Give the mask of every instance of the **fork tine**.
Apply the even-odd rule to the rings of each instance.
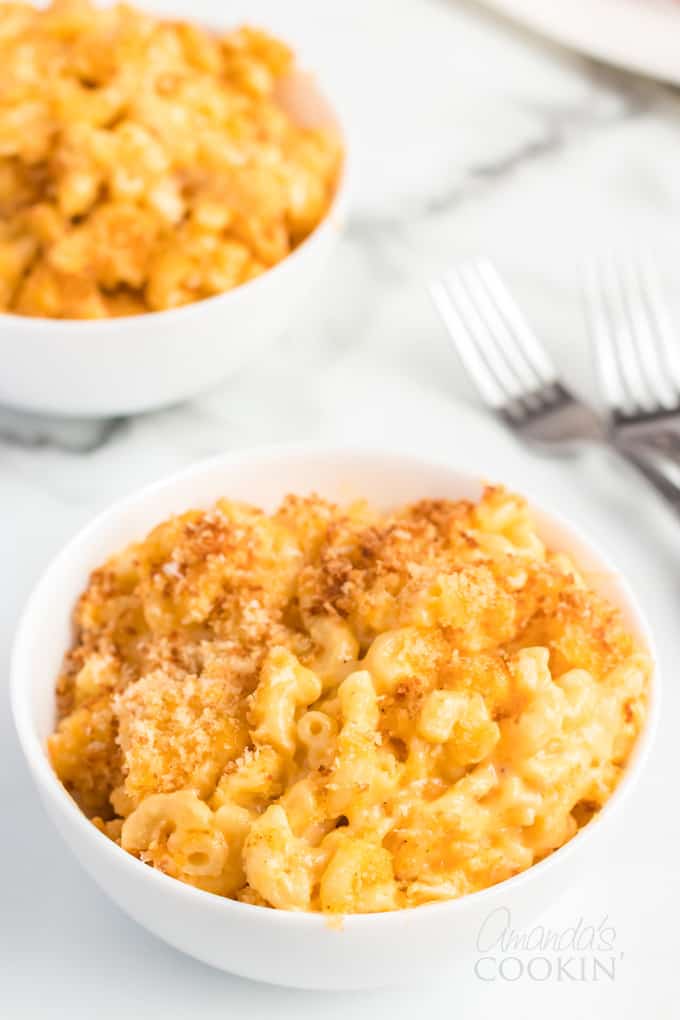
[[[509,381],[508,387],[516,398],[529,398],[541,384],[530,364],[521,345],[509,330],[497,309],[493,297],[488,292],[475,262],[460,265],[458,269],[459,278],[466,291],[468,301],[472,303],[478,322],[478,329],[482,330],[489,352],[489,356],[507,377]]]
[[[475,295],[468,279],[472,271],[472,264],[464,263],[449,271],[444,279],[450,294],[467,329],[490,370],[494,375],[505,394],[506,401],[517,401],[528,395],[536,385],[532,382],[526,384],[515,367],[512,347],[503,342],[503,337],[498,336],[488,323],[483,306],[489,301]]]
[[[602,392],[606,403],[611,410],[623,412],[629,409],[629,398],[621,375],[616,345],[611,327],[608,306],[604,288],[601,281],[601,264],[593,257],[587,261],[585,268],[585,282],[584,293],[589,328]]]
[[[435,302],[464,363],[488,404],[518,422],[554,399],[545,391],[557,381],[555,369],[490,262],[484,258],[457,265],[430,288]]]
[[[658,274],[653,263],[649,257],[643,255],[638,261],[638,273],[640,284],[642,301],[646,308],[655,342],[657,371],[663,385],[663,391],[669,407],[676,407],[680,399],[680,367],[678,363],[678,350],[674,328],[671,321],[666,302],[661,291]]]
[[[618,386],[610,391],[615,398],[611,405],[622,414],[632,414],[638,411],[651,411],[654,407],[654,397],[650,392],[641,366],[636,339],[636,333],[638,328],[639,308],[635,304],[635,314],[632,314],[626,275],[621,266],[612,258],[598,261],[594,274],[594,286],[599,293],[601,309],[600,329],[608,333],[608,350],[619,378]]]
[[[480,258],[475,263],[479,279],[483,282],[487,293],[494,304],[495,316],[504,332],[514,340],[513,348],[521,357],[522,362],[529,367],[535,379],[534,385],[550,385],[557,381],[557,372],[548,354],[528,324],[519,307],[511,295],[490,259]]]
[[[671,407],[678,402],[662,365],[655,321],[650,312],[650,305],[645,282],[642,278],[639,263],[629,258],[621,267],[620,271],[623,296],[629,320],[634,352],[637,359],[637,371],[647,394],[646,410],[652,411]]]
[[[433,300],[449,332],[462,363],[475,384],[484,402],[494,409],[500,408],[507,401],[507,395],[487,363],[469,332],[465,321],[461,316],[444,280],[439,280],[430,284],[429,289]]]

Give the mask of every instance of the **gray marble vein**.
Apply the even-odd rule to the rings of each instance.
[[[46,416],[0,407],[0,444],[14,445],[28,449],[50,445],[66,453],[75,454],[85,454],[92,453],[111,440],[125,425],[125,418],[95,419],[65,419]]]

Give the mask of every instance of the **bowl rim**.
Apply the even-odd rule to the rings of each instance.
[[[0,311],[0,343],[4,332],[9,339],[16,339],[16,331],[25,332],[39,328],[53,334],[67,334],[58,339],[79,339],[81,335],[89,331],[106,333],[114,329],[143,323],[162,324],[169,318],[188,318],[199,313],[201,309],[209,310],[230,300],[234,303],[243,295],[256,297],[258,292],[274,275],[282,276],[298,263],[320,238],[334,228],[346,214],[353,176],[349,137],[342,103],[330,95],[323,77],[317,72],[298,67],[297,72],[313,82],[320,97],[327,103],[342,143],[342,157],[332,197],[324,216],[309,234],[281,260],[258,275],[226,291],[174,308],[144,311],[124,316],[111,316],[99,319],[60,318],[22,315],[14,312]]]
[[[536,877],[556,868],[594,835],[622,805],[644,770],[658,727],[661,690],[659,660],[653,634],[644,609],[606,545],[592,537],[580,524],[575,524],[559,512],[545,507],[531,492],[522,491],[530,506],[579,544],[583,545],[613,576],[622,595],[620,602],[629,612],[652,661],[645,721],[619,784],[597,815],[568,841],[543,860],[501,882],[456,899],[439,901],[383,912],[335,915],[309,911],[288,911],[244,903],[199,889],[154,869],[122,849],[91,823],[62,785],[52,767],[44,745],[36,733],[28,697],[32,639],[35,632],[35,605],[53,575],[64,569],[80,548],[111,522],[167,488],[224,467],[235,468],[240,464],[276,459],[294,461],[316,456],[344,461],[386,461],[416,468],[427,468],[482,485],[483,474],[458,468],[452,460],[371,444],[356,446],[315,441],[296,443],[259,445],[205,458],[130,493],[97,514],[68,540],[42,571],[25,604],[16,629],[10,660],[10,696],[12,715],[22,751],[41,797],[49,799],[57,811],[70,817],[85,842],[110,857],[112,866],[128,871],[130,879],[155,883],[163,895],[174,895],[207,909],[248,913],[252,920],[254,911],[273,924],[291,926],[312,925],[322,929],[334,928],[333,918],[341,919],[342,930],[394,924],[400,916],[447,912],[462,914],[468,909],[498,897],[499,890],[517,890]]]

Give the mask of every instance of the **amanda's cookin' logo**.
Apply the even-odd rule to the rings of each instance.
[[[561,929],[554,929],[539,925],[523,930],[513,928],[510,910],[504,906],[490,912],[480,927],[476,942],[477,957],[474,964],[474,973],[478,979],[487,982],[527,980],[537,982],[551,981],[578,982],[614,981],[623,953],[616,948],[616,932],[606,915],[597,924],[590,924],[580,917],[576,923]]]

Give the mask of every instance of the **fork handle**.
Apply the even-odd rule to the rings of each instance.
[[[629,447],[623,447],[619,445],[617,449],[620,454],[640,472],[655,489],[674,513],[680,517],[680,487],[669,478],[664,471],[652,462]]]

